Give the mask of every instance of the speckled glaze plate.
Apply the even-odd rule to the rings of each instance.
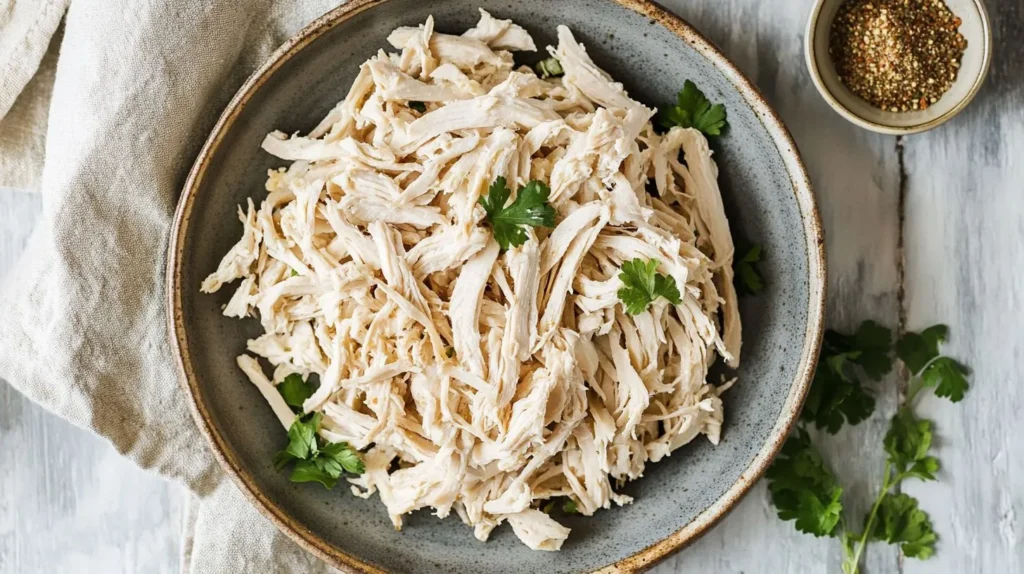
[[[779,449],[798,412],[809,385],[821,336],[825,279],[822,233],[808,179],[793,141],[775,113],[731,62],[689,25],[655,5],[641,0],[508,1],[468,0],[354,0],[318,19],[279,49],[243,86],[224,112],[195,162],[181,198],[170,243],[167,289],[171,337],[197,421],[227,472],[261,512],[306,549],[342,570],[355,572],[466,573],[641,571],[703,534],[747,492]],[[266,171],[283,163],[260,150],[261,139],[270,131],[307,132],[345,95],[362,62],[386,44],[385,38],[396,26],[420,24],[432,13],[439,31],[459,33],[475,24],[480,5],[499,18],[511,18],[528,29],[541,46],[555,43],[555,25],[567,24],[599,65],[625,84],[633,98],[655,106],[671,101],[686,79],[693,79],[713,101],[726,104],[731,129],[714,143],[724,198],[734,232],[762,244],[766,257],[761,266],[768,289],[741,302],[744,337],[740,383],[726,394],[726,421],[720,446],[698,439],[659,463],[649,465],[644,477],[624,487],[635,503],[590,517],[568,517],[572,533],[560,553],[534,552],[522,545],[506,525],[497,529],[487,543],[478,542],[456,516],[441,521],[424,511],[411,515],[400,533],[393,529],[379,500],[355,498],[343,486],[329,492],[315,484],[294,484],[272,468],[272,456],[286,441],[279,424],[258,392],[237,369],[234,358],[245,349],[245,340],[260,334],[259,322],[228,319],[219,313],[231,290],[212,296],[199,294],[199,285],[241,233],[234,211],[249,195],[261,200]]]

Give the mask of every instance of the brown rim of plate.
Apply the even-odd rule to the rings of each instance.
[[[719,49],[682,19],[648,0],[610,0],[659,23],[689,44],[715,65],[742,94],[774,141],[791,178],[804,226],[810,276],[806,340],[793,384],[767,442],[739,478],[722,496],[684,527],[656,543],[597,571],[603,573],[634,573],[646,570],[693,541],[724,517],[758,480],[781,447],[798,416],[811,382],[823,331],[826,279],[823,230],[808,176],[794,141],[776,113],[753,85]],[[182,314],[181,285],[182,246],[196,195],[212,155],[250,97],[286,61],[324,33],[359,13],[389,0],[352,0],[313,21],[283,45],[249,77],[226,107],[201,150],[187,178],[172,224],[167,266],[168,328],[181,382],[187,393],[194,419],[208,440],[216,458],[250,502],[283,532],[301,546],[329,564],[346,572],[384,574],[382,570],[329,544],[292,518],[257,488],[252,477],[226,447],[225,440],[212,423],[210,414],[199,398],[200,390],[191,367],[190,352]]]

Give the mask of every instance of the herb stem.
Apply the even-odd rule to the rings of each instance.
[[[866,545],[872,529],[879,507],[891,488],[898,481],[892,480],[891,473],[891,463],[887,461],[884,468],[884,474],[882,486],[869,514],[852,557],[848,559],[847,564],[844,564],[844,571],[850,574],[858,574],[860,558]]]

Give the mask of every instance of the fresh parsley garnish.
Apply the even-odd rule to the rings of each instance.
[[[727,125],[727,116],[725,107],[721,104],[712,104],[691,80],[686,80],[682,90],[678,93],[676,105],[667,107],[660,112],[658,118],[659,123],[666,129],[677,126],[696,129],[710,136],[719,136]]]
[[[862,383],[862,374],[877,381],[892,369],[892,360],[889,355],[891,344],[891,331],[871,320],[863,322],[854,335],[846,335],[830,330],[825,335],[817,369],[801,415],[802,419],[812,423],[818,428],[834,434],[846,423],[856,424],[868,418],[874,410],[875,400]]]
[[[409,108],[414,110],[420,113],[426,113],[426,106],[424,102],[418,101],[409,101],[408,106]]]
[[[288,430],[289,445],[274,457],[274,466],[278,471],[291,463],[295,463],[290,476],[291,482],[318,482],[329,489],[333,488],[344,471],[353,474],[362,474],[365,470],[364,464],[358,452],[346,443],[332,443],[323,441],[317,434],[322,418],[322,413],[313,413],[303,417],[297,417]]]
[[[560,76],[564,75],[564,71],[558,59],[554,57],[549,57],[537,63],[534,68],[538,76],[543,79]]]
[[[499,176],[489,188],[487,195],[481,196],[478,202],[483,206],[496,240],[503,251],[513,246],[519,246],[525,243],[529,237],[522,226],[543,227],[555,227],[555,209],[548,204],[550,189],[540,180],[532,180],[519,190],[516,198],[509,206],[505,205],[511,194],[504,177]]]
[[[832,536],[840,519],[842,510],[841,497],[843,490],[814,446],[806,430],[799,428],[784,445],[779,455],[765,474],[772,500],[782,520],[794,520],[797,530],[817,536]]]
[[[937,396],[946,398],[955,403],[961,401],[969,385],[966,378],[969,373],[968,368],[955,360],[940,354],[940,347],[948,334],[948,328],[944,325],[936,325],[918,333],[907,333],[897,342],[896,353],[916,378],[916,385],[912,383],[908,392],[908,402],[924,387],[934,388]]]
[[[928,515],[918,507],[918,501],[909,495],[894,491],[905,479],[936,480],[940,464],[929,452],[933,442],[933,422],[917,417],[913,409],[915,399],[922,390],[932,387],[936,395],[957,403],[967,390],[967,368],[951,358],[942,355],[940,348],[948,333],[946,326],[938,325],[917,333],[907,333],[893,346],[890,329],[866,320],[855,333],[848,335],[830,331],[826,334],[819,363],[800,424],[766,473],[772,500],[782,520],[794,520],[797,530],[813,534],[839,536],[845,550],[842,571],[846,574],[858,574],[864,549],[870,541],[880,541],[899,545],[904,555],[923,560],[933,555],[937,538]],[[906,400],[893,417],[883,441],[886,460],[880,487],[860,532],[853,530],[856,521],[844,510],[841,498],[842,489],[817,452],[806,429],[811,424],[834,434],[844,423],[855,424],[871,415],[875,402],[861,385],[860,375],[877,381],[892,370],[894,350],[911,374]]]
[[[935,325],[919,333],[911,332],[906,333],[897,343],[896,348],[897,355],[912,373],[917,374],[926,367],[931,360],[939,356],[939,347],[948,334],[948,328],[944,325]]]
[[[877,519],[869,536],[871,540],[883,541],[892,544],[899,544],[905,556],[924,560],[932,556],[937,538],[928,515],[918,508],[918,501],[909,495],[901,494],[889,494],[882,498],[877,508]]]
[[[294,409],[302,409],[303,403],[315,393],[315,386],[311,383],[304,381],[300,374],[294,373],[287,376],[277,387],[277,389],[286,403]]]
[[[911,476],[924,480],[936,480],[935,474],[939,469],[938,459],[927,455],[932,442],[932,421],[916,418],[912,410],[906,407],[901,407],[891,421],[889,430],[885,436],[883,444],[887,457],[887,461],[900,479]]]
[[[632,260],[623,262],[619,278],[624,285],[617,293],[618,297],[625,307],[628,314],[635,315],[643,312],[657,297],[663,297],[670,302],[677,305],[681,303],[681,295],[674,278],[656,272],[659,262],[654,259],[646,261],[637,258]]]
[[[735,283],[738,291],[743,294],[748,295],[753,295],[758,293],[764,289],[764,283],[756,265],[761,259],[761,255],[762,249],[761,245],[745,246],[741,251],[743,255],[734,260]]]

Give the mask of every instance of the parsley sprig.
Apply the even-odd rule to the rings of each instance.
[[[677,95],[677,105],[665,107],[659,114],[658,121],[661,126],[667,129],[677,126],[696,129],[710,136],[719,136],[727,125],[727,114],[724,105],[711,103],[692,81],[686,80],[683,88]]]
[[[914,409],[915,400],[924,389],[933,388],[936,395],[958,403],[968,388],[967,367],[941,354],[940,347],[949,330],[941,324],[917,333],[906,333],[895,345],[895,353],[911,374],[906,400],[893,417],[883,441],[886,461],[878,493],[860,531],[856,532],[854,522],[842,505],[843,489],[814,446],[807,428],[812,425],[833,434],[845,423],[854,424],[866,419],[874,410],[874,399],[864,386],[864,378],[878,380],[893,369],[893,348],[891,331],[872,321],[864,321],[855,333],[846,335],[831,330],[826,334],[818,366],[800,424],[766,474],[770,495],[781,519],[792,520],[799,531],[819,536],[835,536],[842,541],[844,552],[842,571],[846,574],[859,574],[862,553],[869,542],[880,541],[898,545],[905,556],[926,560],[934,554],[937,535],[928,516],[912,496],[894,491],[905,479],[936,480],[940,462],[929,453],[933,439],[933,422],[916,416]]]
[[[550,189],[540,180],[532,180],[519,190],[516,199],[509,205],[505,205],[511,194],[504,177],[498,176],[489,188],[487,195],[481,196],[478,202],[483,206],[487,216],[487,220],[493,231],[495,239],[504,252],[513,246],[519,246],[525,243],[529,237],[522,226],[543,227],[555,227],[555,209],[548,204]]]
[[[289,445],[275,456],[274,463],[275,469],[280,470],[291,463],[295,463],[289,479],[295,483],[318,482],[328,489],[333,488],[344,471],[353,474],[362,474],[365,470],[364,464],[358,452],[345,442],[337,443],[326,442],[317,435],[323,414],[316,412],[295,419],[288,431]]]
[[[735,285],[740,293],[746,295],[755,295],[764,289],[764,283],[757,266],[761,259],[762,251],[762,245],[754,245],[740,244],[738,252],[743,254],[734,260],[733,267],[735,275]]]
[[[681,304],[681,295],[674,278],[656,272],[659,262],[655,259],[645,261],[639,258],[623,262],[619,276],[624,286],[617,292],[618,297],[625,307],[628,314],[635,315],[643,312],[657,297],[662,297],[674,304]]]
[[[313,395],[317,387],[310,382],[304,381],[301,375],[294,373],[287,376],[281,383],[277,385],[277,389],[286,403],[296,412],[300,412],[305,401]]]

